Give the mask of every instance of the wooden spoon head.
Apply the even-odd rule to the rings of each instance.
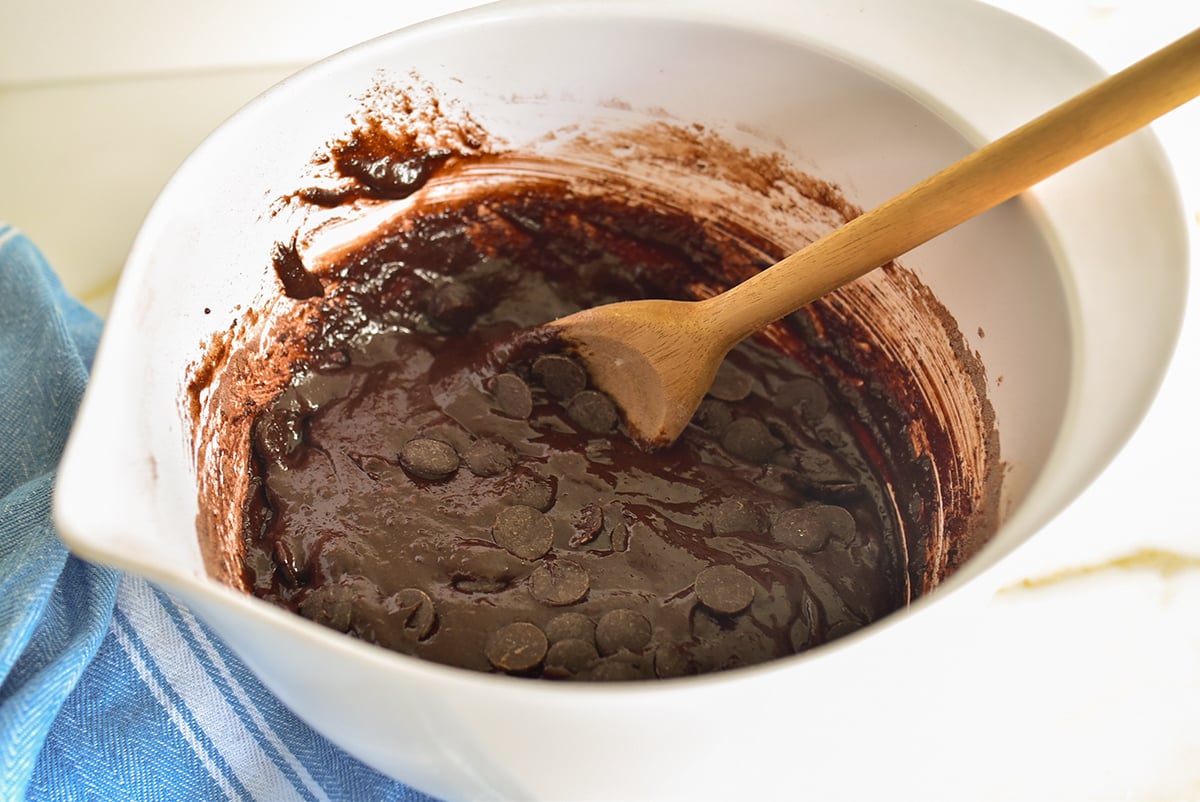
[[[648,300],[617,303],[588,309],[547,324],[584,363],[595,386],[610,396],[622,411],[631,438],[647,451],[672,444],[684,430],[714,379],[717,370],[729,347],[705,329],[700,302]]]

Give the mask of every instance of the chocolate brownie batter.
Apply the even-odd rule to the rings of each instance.
[[[804,362],[805,346],[793,328],[778,326],[769,341],[746,341],[731,352],[693,423],[673,447],[647,454],[626,438],[611,400],[591,388],[583,368],[535,328],[552,318],[599,303],[642,297],[693,298],[697,288],[724,282],[732,264],[754,270],[772,259],[749,231],[713,231],[684,214],[652,205],[574,195],[565,182],[533,180],[476,198],[436,205],[344,255],[329,275],[355,276],[311,340],[309,362],[253,425],[254,488],[246,508],[247,568],[253,593],[328,626],[399,651],[459,667],[560,679],[634,679],[716,671],[792,654],[852,632],[906,604],[908,596],[899,522],[875,464],[886,446],[862,442],[858,413],[838,383],[820,379]]]
[[[211,576],[329,627],[397,651],[463,668],[553,679],[611,680],[678,676],[745,666],[813,648],[870,624],[937,586],[995,532],[999,494],[997,436],[981,368],[951,317],[914,274],[893,263],[822,299],[733,349],[687,430],[671,448],[645,453],[626,437],[618,410],[541,324],[589,306],[631,298],[709,298],[857,214],[833,186],[790,168],[781,155],[740,149],[702,127],[661,123],[604,131],[563,129],[520,148],[495,139],[464,110],[422,84],[398,87],[382,82],[365,95],[350,133],[317,151],[305,186],[282,195],[271,213],[299,223],[264,259],[273,289],[216,332],[186,377],[181,407],[192,421],[199,480],[198,540]]]

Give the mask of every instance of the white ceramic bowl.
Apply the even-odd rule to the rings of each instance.
[[[906,259],[953,314],[988,369],[1006,465],[1006,522],[990,544],[942,588],[904,613],[811,654],[724,674],[659,683],[571,686],[465,672],[381,651],[230,590],[206,576],[196,538],[196,477],[181,383],[200,346],[275,280],[262,256],[288,232],[265,212],[269,198],[296,186],[313,149],[344,130],[345,116],[376,70],[417,71],[436,85],[455,79],[455,94],[496,133],[519,143],[623,101],[633,110],[656,109],[789,152],[798,167],[840,185],[851,201],[868,208],[1100,78],[1096,66],[1050,35],[985,6],[948,0],[774,3],[600,1],[503,3],[423,24],[359,46],[302,72],[255,100],[210,137],[175,175],[145,222],[124,272],[86,397],[60,471],[55,515],[64,539],[81,556],[148,576],[192,605],[288,705],[352,754],[421,789],[450,798],[613,799],[768,795],[858,799],[883,787],[878,778],[952,760],[963,778],[987,766],[962,743],[971,723],[959,700],[983,681],[943,671],[954,652],[927,648],[967,620],[985,573],[1062,509],[1103,467],[1132,432],[1158,386],[1180,324],[1186,275],[1185,236],[1172,178],[1153,137],[1141,133],[920,249]]]

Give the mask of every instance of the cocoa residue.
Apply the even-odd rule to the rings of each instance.
[[[272,259],[273,268],[283,287],[284,293],[290,298],[297,300],[322,296],[324,292],[323,286],[318,278],[307,270],[297,248],[297,241],[294,237],[289,244],[276,243]]]

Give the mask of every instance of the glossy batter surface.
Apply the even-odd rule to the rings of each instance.
[[[890,450],[850,397],[855,382],[818,374],[798,333],[784,325],[733,350],[693,423],[672,448],[647,454],[629,442],[608,399],[588,387],[586,375],[552,341],[520,334],[559,315],[604,302],[641,297],[689,298],[711,292],[731,275],[768,265],[772,258],[748,231],[717,231],[669,208],[573,194],[563,183],[533,181],[524,187],[430,207],[341,258],[332,273],[338,290],[291,385],[258,416],[253,427],[253,476],[244,519],[246,580],[253,593],[325,625],[395,650],[464,668],[560,679],[650,679],[726,669],[788,655],[849,633],[906,604],[908,596],[902,525],[878,466]]]

